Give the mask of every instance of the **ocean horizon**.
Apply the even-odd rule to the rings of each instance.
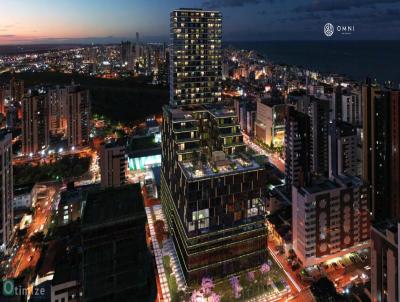
[[[372,41],[362,40],[358,41],[350,40],[344,40],[302,41],[298,40],[296,41],[276,41],[242,42],[228,41],[223,43],[225,47],[232,46],[239,49],[253,50],[261,54],[274,63],[281,64],[295,65],[324,73],[335,73],[347,76],[351,79],[358,81],[364,81],[366,77],[377,80],[380,84],[386,81],[392,81],[396,86],[400,84],[400,41],[396,40],[386,40]]]

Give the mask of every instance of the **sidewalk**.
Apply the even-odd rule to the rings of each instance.
[[[167,280],[163,264],[163,254],[161,249],[160,248],[156,238],[154,227],[154,222],[152,216],[152,211],[153,211],[151,207],[147,207],[145,208],[151,236],[154,253],[156,264],[158,276],[161,288],[162,293],[161,294],[163,301],[167,302],[171,302],[171,298],[170,294]]]
[[[186,286],[185,280],[184,277],[175,248],[173,242],[171,238],[169,238],[164,241],[162,250],[163,256],[170,256],[171,266],[173,273],[171,273],[175,276],[179,290],[184,290]],[[165,228],[167,225],[167,223],[163,213],[161,205],[156,205],[152,207],[157,220],[161,220],[165,222]]]

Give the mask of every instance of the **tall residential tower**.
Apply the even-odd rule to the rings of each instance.
[[[266,229],[264,223],[264,191],[266,187],[266,172],[263,160],[256,160],[246,149],[240,129],[239,122],[234,110],[224,105],[221,98],[221,16],[219,12],[194,9],[179,9],[171,13],[171,79],[170,106],[163,107],[161,193],[162,203],[187,284],[198,282],[204,275],[220,279],[239,272],[257,267],[266,261]]]
[[[42,91],[32,91],[22,100],[22,151],[25,155],[38,153],[47,149],[49,145],[49,130],[48,107],[48,99],[46,94]]]
[[[192,9],[180,9],[172,12],[170,16],[170,35],[172,44],[170,51],[170,101],[171,105],[202,104],[218,102],[222,100],[221,94],[222,90],[222,53],[221,49],[222,17],[220,12],[214,11],[207,11]]]

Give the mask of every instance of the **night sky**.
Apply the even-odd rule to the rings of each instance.
[[[336,35],[329,39],[373,40],[378,39],[400,39],[400,0],[229,0],[148,0],[144,1],[134,0],[0,0],[0,44],[55,43],[102,43],[117,42],[124,38],[132,39],[138,31],[145,42],[168,41],[169,12],[175,8],[192,7],[222,10],[223,16],[223,37],[225,41],[297,40],[314,40],[327,39],[323,33],[323,25],[328,22],[337,25],[355,26],[355,32],[350,36]]]

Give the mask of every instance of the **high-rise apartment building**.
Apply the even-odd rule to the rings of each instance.
[[[256,112],[257,106],[256,102],[249,99],[235,99],[234,102],[234,106],[236,115],[238,116],[241,130],[251,137],[253,137],[256,118]]]
[[[23,80],[19,80],[14,77],[10,80],[10,97],[12,102],[15,103],[20,103],[24,97],[24,82]]]
[[[291,185],[296,185],[296,186],[308,184],[311,178],[311,173],[310,166],[311,168],[310,145],[310,117],[304,113],[298,111],[292,106],[287,106],[286,110],[285,129],[285,172],[286,184],[291,191]]]
[[[135,59],[138,60],[140,58],[141,54],[141,47],[140,43],[139,32],[136,32],[135,50]]]
[[[6,87],[0,83],[0,114],[1,112],[4,116],[6,114],[5,109],[5,105],[4,107],[6,95]]]
[[[163,107],[162,147],[161,200],[187,284],[192,284],[200,280],[204,276],[212,276],[217,279],[224,278],[232,274],[257,267],[266,261],[266,229],[264,224],[266,173],[264,162],[253,157],[244,144],[237,116],[232,108],[227,107],[221,103],[221,16],[219,12],[194,9],[179,9],[171,13],[171,37],[172,45],[170,106]]]
[[[400,90],[390,90],[390,125],[391,129],[390,134],[390,147],[391,145],[390,154],[390,175],[391,187],[389,192],[391,192],[390,197],[390,210],[393,218],[400,219],[400,152]]]
[[[133,56],[132,45],[130,41],[124,41],[122,42],[121,43],[121,47],[120,51],[121,57],[121,64],[122,64],[126,65],[128,69],[133,67],[134,63],[133,60]]]
[[[9,105],[7,109],[6,118],[6,127],[10,129],[17,127],[18,121],[17,110],[14,105]]]
[[[25,91],[24,82],[23,80],[19,80],[14,77],[12,77],[10,81],[9,97],[10,97],[11,104],[13,104],[17,110],[18,118],[22,119],[22,108],[21,104],[23,99],[25,95]]]
[[[49,108],[49,129],[51,133],[65,132],[67,127],[67,113],[66,111],[67,107],[68,91],[68,86],[65,87],[61,86],[57,86],[49,89],[47,93]]]
[[[313,173],[326,176],[328,175],[329,167],[329,158],[328,135],[329,131],[330,111],[330,103],[328,100],[320,99],[312,97],[308,110],[308,112],[310,119],[311,138],[310,143],[311,149],[310,153],[311,157],[311,165]]]
[[[399,244],[399,233],[400,223],[389,221],[384,221],[373,224],[371,228],[371,237],[372,241],[371,250],[371,294],[373,302],[381,302],[385,301],[390,302],[395,302],[399,301],[400,295],[399,276],[398,278],[400,253]]]
[[[91,107],[90,100],[89,91],[77,85],[74,85],[68,88],[68,95],[66,112],[67,124],[67,129],[66,134],[69,146],[73,147],[80,146],[84,146],[89,144],[90,134],[90,125]]]
[[[283,100],[277,99],[265,99],[257,102],[257,110],[255,128],[255,134],[256,138],[262,141],[263,143],[277,147],[278,146],[282,146],[284,141],[285,127],[285,106]]]
[[[125,147],[117,142],[111,142],[113,143],[102,144],[100,150],[100,164],[101,180],[101,184],[103,188],[108,187],[119,187],[125,183],[126,162],[125,153]]]
[[[353,89],[343,93],[341,101],[342,121],[346,122],[359,127],[362,125],[362,105],[361,94],[360,90]]]
[[[399,122],[400,114],[399,110],[400,102],[400,95],[398,90],[383,89],[381,87],[368,83],[362,87],[363,110],[363,177],[370,187],[370,205],[371,211],[375,219],[400,218],[400,211],[399,172],[397,168],[399,166],[399,136],[400,126]]]
[[[48,111],[48,99],[46,94],[41,91],[32,91],[22,100],[22,153],[26,155],[33,154],[43,151],[49,147],[49,134]]]
[[[329,137],[329,175],[334,176],[338,175],[357,176],[358,174],[358,166],[359,162],[357,150],[357,129],[352,125],[348,123],[344,122],[333,122]]]
[[[369,246],[370,227],[368,206],[367,199],[367,187],[359,178],[342,176],[329,179],[317,179],[307,186],[302,187],[292,186],[292,214],[293,248],[303,266],[311,266],[365,247]]]
[[[170,16],[170,28],[171,44],[170,54],[171,58],[170,63],[170,101],[172,105],[202,104],[222,101],[222,53],[221,49],[222,19],[221,13],[216,11],[208,11],[197,9],[179,9],[172,12]]]
[[[0,222],[1,224],[0,233],[1,231],[0,245],[6,244],[10,238],[12,234],[13,228],[13,221],[14,217],[13,212],[13,179],[12,156],[12,134],[4,131],[0,131],[0,174],[1,178],[0,182],[1,190],[0,194],[1,206],[1,218]]]

